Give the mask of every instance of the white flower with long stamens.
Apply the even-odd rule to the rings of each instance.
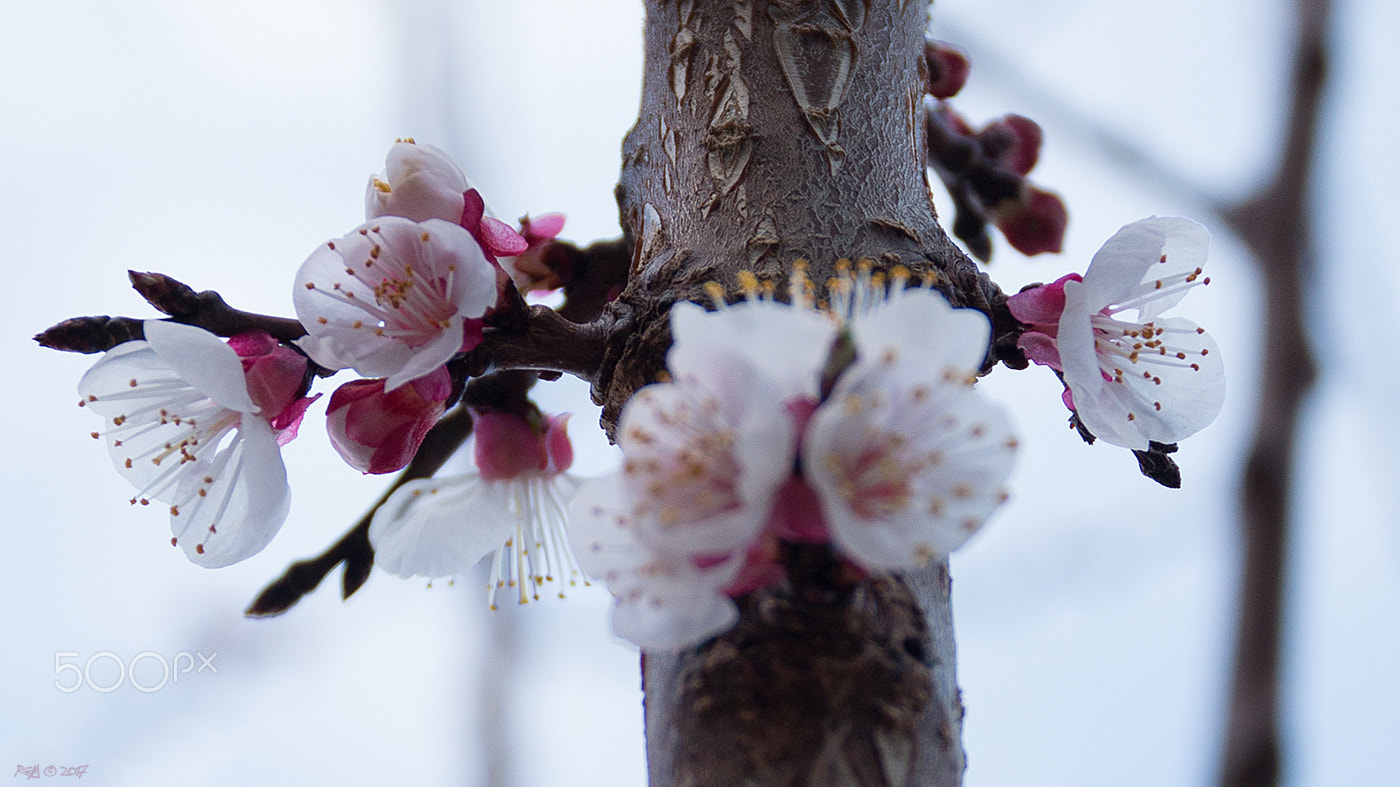
[[[487,261],[476,241],[462,227],[435,218],[419,224],[400,217],[383,217],[317,249],[299,269],[293,304],[309,335],[297,343],[315,362],[329,369],[353,368],[365,377],[386,377],[386,391],[434,371],[460,351],[470,349],[480,340],[479,319],[496,301],[496,268]]]
[[[104,437],[117,470],[139,490],[130,503],[168,503],[174,544],[181,546],[191,561],[205,567],[221,567],[244,559],[262,550],[280,528],[288,512],[290,495],[273,420],[301,405],[284,396],[282,412],[265,412],[254,402],[245,378],[244,365],[235,350],[205,330],[174,323],[150,320],[144,324],[145,341],[127,342],[107,352],[78,383],[83,405],[106,418],[109,428],[93,437]],[[294,432],[300,411],[294,413],[285,431]]]
[[[1061,371],[1070,395],[1067,400],[1089,432],[1107,442],[1136,450],[1148,450],[1151,441],[1170,445],[1195,433],[1213,421],[1224,403],[1225,383],[1222,359],[1214,340],[1198,324],[1183,318],[1162,316],[1193,288],[1210,283],[1203,273],[1210,235],[1202,225],[1188,219],[1153,217],[1124,226],[1097,252],[1082,279],[1073,273],[1056,282],[1012,296],[1009,302],[1013,315],[1029,326],[1019,344],[1031,359]]]
[[[558,583],[557,596],[564,598],[565,588],[587,583],[568,545],[566,507],[579,482],[565,473],[572,461],[572,449],[565,430],[567,418],[544,417],[537,426],[514,414],[488,413],[475,417],[477,472],[450,477],[414,480],[397,490],[376,512],[368,532],[378,566],[400,576],[450,577],[467,571],[484,557],[492,556],[488,600],[494,610],[497,590],[514,590],[521,604],[540,599],[539,590],[548,583]]]
[[[642,388],[627,405],[617,431],[625,462],[619,477],[586,483],[572,507],[576,549],[586,571],[606,578],[617,599],[614,630],[645,648],[680,648],[727,628],[737,614],[729,598],[782,579],[779,543],[832,543],[838,554],[866,571],[916,567],[961,546],[1003,499],[1015,448],[1004,414],[970,389],[986,352],[990,327],[979,312],[952,309],[940,295],[926,290],[905,291],[902,274],[887,297],[883,281],[865,269],[829,285],[830,310],[814,311],[801,270],[794,275],[794,307],[759,298],[710,313],[690,303],[672,309],[673,347],[667,359],[673,381]]]

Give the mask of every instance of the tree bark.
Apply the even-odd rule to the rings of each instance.
[[[622,175],[617,191],[622,226],[634,252],[628,284],[604,315],[609,329],[604,362],[593,383],[610,435],[627,400],[639,388],[660,378],[670,340],[668,310],[677,301],[710,302],[704,285],[716,282],[733,301],[742,280],[785,296],[786,277],[800,260],[819,285],[835,274],[842,260],[880,270],[902,265],[943,292],[955,304],[991,313],[1005,298],[947,238],[935,217],[926,177],[923,95],[926,4],[915,0],[648,0],[645,34],[646,58],[640,119],[624,140]],[[686,653],[643,655],[649,773],[655,785],[957,785],[964,767],[947,567],[943,562],[906,577],[872,577],[854,586],[831,581],[838,565],[826,548],[789,561],[789,583],[738,600],[742,617],[733,630]]]

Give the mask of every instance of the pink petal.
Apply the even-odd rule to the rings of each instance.
[[[1025,290],[1009,297],[1007,303],[1009,310],[1016,319],[1028,325],[1045,326],[1057,325],[1064,308],[1064,283],[1071,280],[1079,282],[1082,278],[1078,273],[1071,273],[1047,285],[1043,285]]]
[[[278,446],[284,446],[296,437],[301,423],[307,410],[311,404],[321,397],[319,393],[314,396],[300,398],[287,407],[270,422],[272,428],[276,434]]]
[[[527,239],[532,247],[546,241],[551,240],[559,235],[565,224],[566,216],[562,213],[549,213],[533,217],[527,216],[521,219],[521,227],[520,234]]]
[[[548,470],[553,473],[564,473],[571,467],[574,457],[572,445],[567,433],[567,425],[571,415],[565,414],[557,417],[546,416],[548,427],[545,437],[546,450],[548,455]]]
[[[1054,338],[1038,331],[1026,331],[1019,339],[1017,345],[1025,354],[1028,359],[1037,364],[1047,366],[1058,371],[1062,371],[1059,350]]]
[[[498,257],[518,255],[530,247],[529,241],[507,224],[490,216],[482,216],[479,229],[481,244]]]

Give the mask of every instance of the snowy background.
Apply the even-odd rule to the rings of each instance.
[[[0,35],[0,226],[15,299],[0,348],[11,387],[0,472],[9,505],[0,557],[0,767],[89,765],[84,782],[103,785],[317,783],[642,785],[644,773],[636,650],[609,635],[603,589],[488,615],[477,577],[432,586],[378,574],[347,604],[330,583],[280,619],[248,621],[240,613],[268,580],[334,541],[382,488],[340,463],[313,419],[284,453],[295,492],[290,520],[268,550],[230,569],[200,570],[171,548],[164,515],[125,504],[131,492],[89,434],[97,420],[76,407],[75,382],[93,359],[38,350],[28,336],[75,314],[152,314],[126,286],[125,269],[162,271],[248,310],[290,314],[291,274],[313,248],[360,222],[364,184],[397,136],[413,136],[453,152],[502,217],[559,210],[570,216],[564,235],[579,242],[614,236],[618,142],[637,112],[641,52],[639,3],[255,0],[238,2],[7,0]],[[1258,366],[1257,273],[1226,230],[1213,226],[1212,285],[1189,296],[1184,309],[1215,334],[1227,360],[1231,392],[1218,423],[1182,446],[1185,489],[1169,492],[1140,477],[1127,451],[1085,447],[1066,427],[1054,376],[1042,369],[992,375],[985,388],[1010,405],[1024,439],[1013,499],[953,563],[970,785],[1190,785],[1210,782],[1221,730],[1236,558],[1234,503]],[[1400,784],[1400,514],[1396,369],[1384,337],[1400,298],[1400,260],[1385,231],[1399,207],[1393,48],[1400,7],[1380,0],[1336,2],[1335,54],[1315,208],[1324,249],[1311,307],[1323,378],[1304,411],[1285,667],[1286,776],[1291,786]],[[956,106],[976,123],[1013,110],[1041,120],[1048,140],[1034,179],[1064,195],[1072,214],[1064,257],[1020,258],[999,242],[991,273],[1007,289],[1079,269],[1118,226],[1150,214],[1204,216],[1189,194],[1116,167],[1075,130],[1075,115],[1127,136],[1213,196],[1245,195],[1272,166],[1283,107],[1290,6],[1284,2],[940,0],[932,29],[969,48],[975,70]],[[581,383],[542,387],[544,408],[571,412],[581,474],[600,475],[615,464]],[[215,653],[214,666],[147,693],[127,683],[103,693],[56,669],[62,663],[90,666],[93,684],[112,685],[121,659],[145,687],[161,682],[160,658]]]

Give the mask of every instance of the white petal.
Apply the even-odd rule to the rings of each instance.
[[[221,339],[208,331],[191,326],[166,321],[148,320],[142,324],[148,346],[169,366],[173,373],[225,407],[242,412],[257,412],[258,408],[249,396],[242,366],[236,352]]]
[[[1096,349],[1095,336],[1091,321],[1091,313],[1088,309],[1083,283],[1071,280],[1065,283],[1065,305],[1058,328],[1057,340],[1065,383],[1073,394],[1076,409],[1083,419],[1084,410],[1093,406],[1103,398],[1102,390],[1104,383]]]
[[[1135,293],[1153,265],[1157,263],[1165,243],[1167,228],[1162,219],[1153,217],[1128,224],[1116,232],[1094,256],[1082,282],[1087,311],[1094,313]]]
[[[1169,217],[1158,219],[1165,231],[1165,241],[1156,265],[1149,269],[1143,282],[1144,286],[1153,281],[1186,275],[1201,268],[1206,264],[1210,238],[1208,230],[1200,224],[1189,219]],[[1138,319],[1141,323],[1154,320],[1163,312],[1179,302],[1187,294],[1188,288],[1176,287],[1146,302],[1140,310]],[[1167,257],[1165,262],[1160,261],[1162,256]]]
[[[738,611],[733,601],[713,587],[697,572],[680,570],[668,572],[658,565],[648,566],[645,581],[622,585],[616,590],[617,600],[613,615],[614,633],[646,650],[675,651],[696,645],[732,627],[738,618]]]
[[[697,364],[718,351],[740,357],[776,386],[779,401],[798,395],[816,396],[821,374],[836,333],[836,325],[831,319],[814,310],[765,301],[748,301],[712,313],[693,303],[677,303],[671,310],[673,345],[667,359],[672,375],[677,376],[697,371]]]
[[[1202,225],[1189,219],[1174,217],[1153,217],[1129,224],[1118,231],[1095,255],[1083,279],[1086,307],[1091,314],[1145,292],[1150,292],[1154,281],[1189,272],[1205,264],[1210,235]],[[1185,289],[1169,289],[1161,297],[1150,299],[1138,318],[1145,323],[1182,299]]]
[[[913,368],[936,374],[948,370],[963,376],[976,372],[982,365],[988,350],[990,325],[985,315],[972,309],[953,309],[941,294],[925,290],[905,290],[892,296],[854,320],[854,336],[856,341],[858,362],[874,362],[891,356]]]
[[[397,355],[392,360],[381,364],[379,357],[372,353],[360,361],[360,368],[368,370],[374,369],[385,370],[396,368],[388,377],[385,384],[385,393],[391,392],[408,382],[428,374],[441,367],[457,353],[463,343],[463,318],[454,316],[449,322],[449,326],[430,342],[420,347],[399,365]],[[367,376],[374,376],[370,371],[361,371]]]
[[[637,392],[624,410],[617,437],[625,455],[624,476],[641,536],[669,550],[691,554],[727,554],[746,545],[760,529],[769,512],[778,485],[790,473],[795,441],[792,424],[783,408],[746,364],[736,359],[729,364],[718,363],[704,379],[717,384],[718,391],[689,376],[673,384],[651,385]]]
[[[190,560],[204,567],[217,568],[241,561],[261,551],[277,533],[285,520],[290,507],[290,491],[279,449],[269,424],[257,415],[245,414],[233,440],[211,460],[202,459],[183,474],[179,495],[183,501],[171,518],[172,532]]]
[[[1147,450],[1149,441],[1175,443],[1201,430],[1216,418],[1222,408],[1225,394],[1223,359],[1212,337],[1184,318],[1157,319],[1154,325],[1165,332],[1165,354],[1143,351],[1136,362],[1117,356],[1109,356],[1107,370],[1118,382],[1106,382],[1096,374],[1092,393],[1082,393],[1073,386],[1082,382],[1066,373],[1081,420],[1091,432],[1110,443],[1137,450]]]
[[[242,420],[240,413],[221,406],[176,375],[174,370],[145,342],[128,342],[106,353],[81,379],[78,388],[89,410],[104,417],[107,425],[102,432],[115,467],[138,491],[139,498],[172,502],[180,475],[188,469],[182,448],[201,454],[215,450],[225,434]]]
[[[415,222],[436,218],[459,224],[464,204],[463,194],[469,187],[466,177],[450,156],[435,146],[426,144],[399,142],[392,147],[386,159],[385,183],[392,189],[386,193],[371,180],[366,191],[366,218],[371,219],[388,215],[405,217]]]
[[[639,539],[627,512],[626,491],[619,473],[604,478],[585,481],[570,506],[570,538],[579,563],[589,575],[604,580],[617,599],[613,621],[615,633],[646,649],[674,650],[693,645],[732,626],[738,615],[733,603],[719,588],[732,579],[740,564],[736,558],[701,572],[677,556],[657,552]]]
[[[515,534],[519,520],[509,507],[510,484],[506,482],[483,482],[476,473],[453,477],[412,481],[397,490],[375,514],[368,534],[375,551],[375,565],[399,576],[446,577],[466,572],[483,557],[496,551]]]
[[[813,416],[804,444],[804,472],[822,499],[836,544],[847,556],[868,569],[913,568],[955,549],[967,540],[1005,497],[1004,486],[1014,461],[1015,443],[1005,413],[962,382],[912,383],[894,370],[874,368],[843,379],[832,396]]]

